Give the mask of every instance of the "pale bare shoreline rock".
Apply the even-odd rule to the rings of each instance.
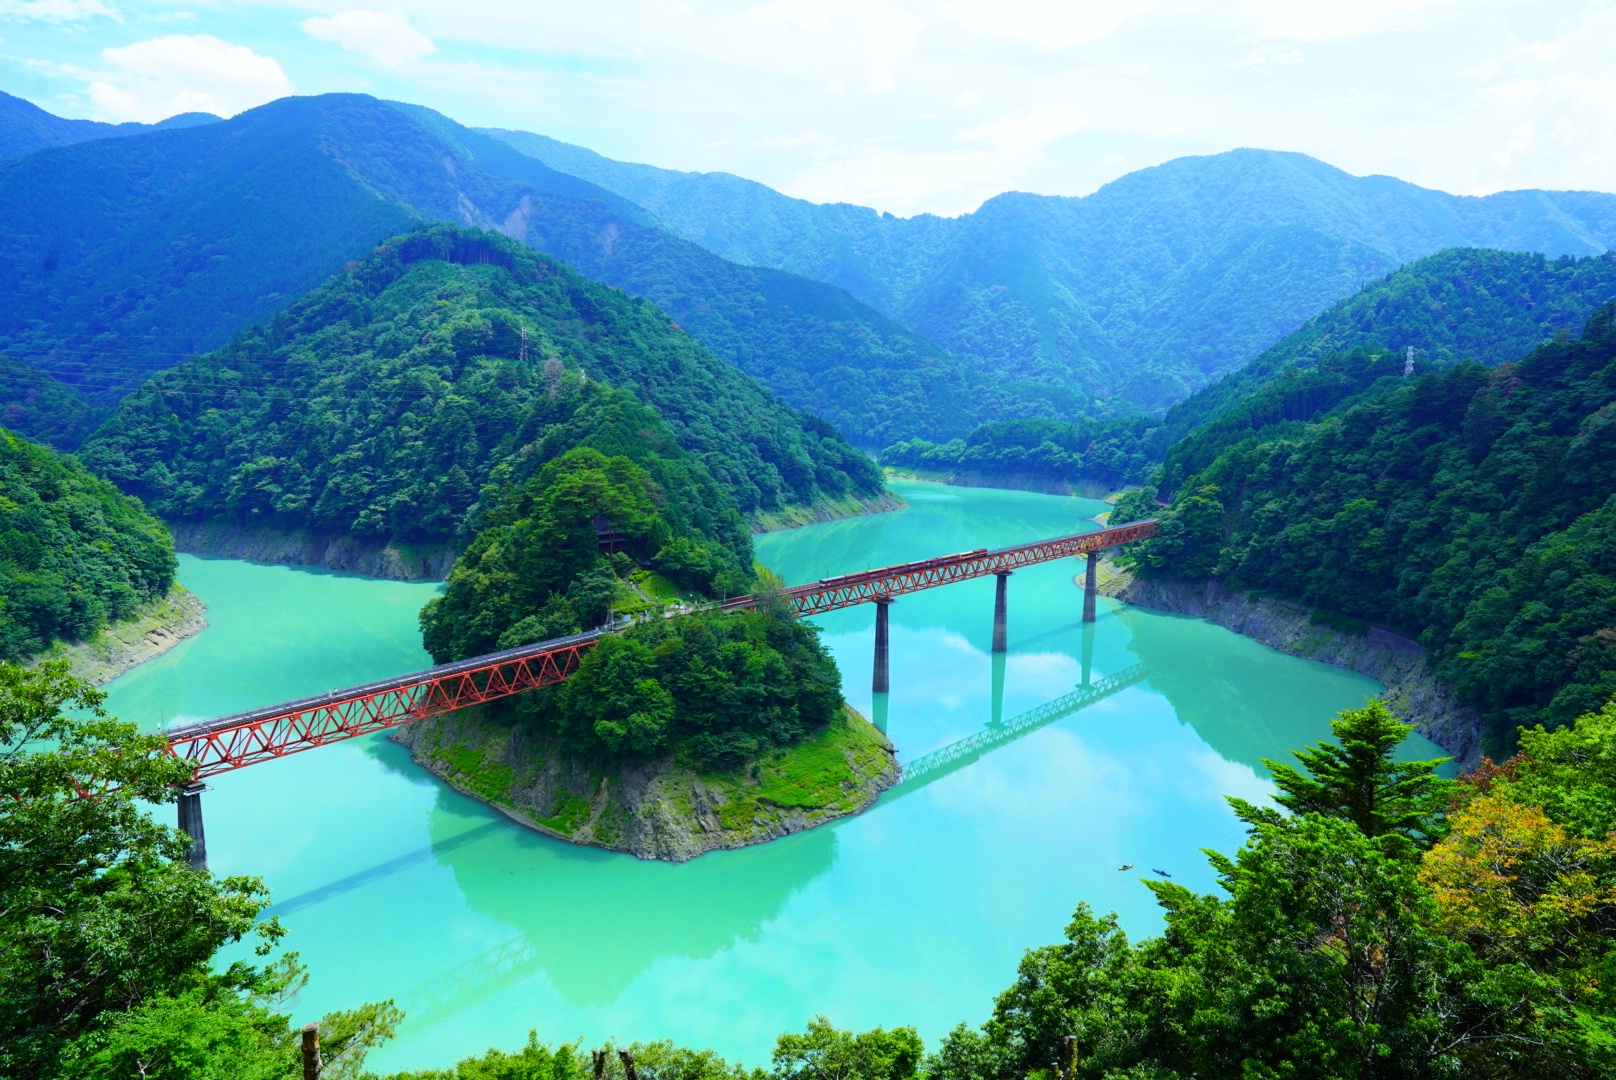
[[[192,554],[248,560],[278,565],[311,566],[397,581],[445,580],[460,550],[449,542],[406,544],[380,538],[214,521],[168,520],[177,550]],[[885,491],[874,499],[821,499],[812,504],[769,513],[754,513],[748,523],[754,534],[793,528],[809,524],[902,509],[908,505],[897,495]]]
[[[1215,579],[1192,581],[1135,577],[1108,560],[1103,561],[1101,592],[1133,606],[1201,617],[1291,655],[1313,659],[1367,675],[1387,687],[1381,697],[1395,713],[1448,753],[1462,769],[1480,762],[1480,715],[1458,701],[1452,689],[1439,681],[1431,669],[1424,649],[1418,642],[1384,628],[1371,627],[1365,635],[1350,635],[1313,622],[1308,608],[1281,600],[1231,591]]]
[[[145,604],[129,618],[110,625],[87,641],[74,643],[60,642],[47,651],[32,658],[29,664],[34,665],[48,659],[67,658],[74,675],[98,685],[108,682],[132,668],[155,658],[206,628],[205,607],[195,595],[176,583],[167,596]]]

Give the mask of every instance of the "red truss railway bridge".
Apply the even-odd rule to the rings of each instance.
[[[612,629],[601,629],[498,652],[289,702],[169,729],[169,752],[197,763],[192,783],[180,793],[179,824],[193,839],[192,863],[205,865],[205,845],[200,798],[207,777],[558,683],[576,671],[583,655]],[[993,550],[982,549],[823,579],[786,589],[782,595],[796,616],[812,616],[865,603],[876,604],[874,692],[889,691],[888,607],[897,596],[992,574],[997,577],[992,650],[1006,652],[1007,580],[1016,569],[1069,557],[1086,559],[1082,621],[1094,622],[1097,596],[1096,566],[1102,551],[1156,535],[1155,519]],[[747,610],[760,602],[757,596],[743,596],[722,604],[723,611]]]

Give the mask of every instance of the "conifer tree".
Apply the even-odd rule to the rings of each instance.
[[[1396,718],[1382,701],[1372,700],[1362,709],[1343,711],[1331,724],[1338,743],[1319,742],[1313,748],[1293,751],[1302,769],[1263,758],[1281,792],[1274,799],[1295,815],[1311,813],[1348,820],[1370,839],[1386,838],[1389,849],[1411,850],[1426,847],[1440,838],[1442,813],[1447,801],[1449,784],[1436,771],[1448,758],[1402,762],[1394,759],[1396,749],[1414,729]],[[1258,807],[1239,799],[1230,799],[1242,818],[1252,824],[1278,821],[1279,815],[1270,808]]]

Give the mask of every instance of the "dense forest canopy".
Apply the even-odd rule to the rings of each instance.
[[[75,460],[0,428],[0,661],[25,659],[58,639],[83,640],[110,622],[130,615],[139,603],[166,595],[174,581],[176,563],[172,541],[163,525],[105,480],[92,475]]]
[[[1098,484],[1112,489],[1140,481],[1160,459],[1167,442],[1160,418],[1137,416],[1089,419],[1075,423],[1055,420],[998,421],[981,425],[967,436],[938,444],[918,437],[885,448],[879,456],[883,465],[946,472],[973,472],[989,479],[1024,482],[1029,479]]]
[[[1065,422],[985,423],[964,437],[939,443],[923,438],[904,440],[881,451],[882,463],[903,467],[1117,487],[1144,482],[1154,465],[1164,465],[1156,486],[1166,494],[1232,444],[1254,437],[1269,439],[1300,431],[1308,422],[1397,385],[1409,346],[1415,348],[1418,371],[1469,360],[1491,365],[1514,359],[1560,332],[1579,329],[1597,306],[1616,297],[1616,255],[1548,260],[1536,254],[1454,248],[1410,264],[1322,312],[1249,363],[1167,410],[1165,419],[1123,413],[1113,417],[1093,415]]]
[[[587,654],[572,679],[520,702],[517,712],[527,722],[556,733],[570,750],[598,761],[676,754],[705,769],[734,769],[755,761],[771,748],[786,746],[824,730],[843,707],[838,667],[819,641],[818,628],[796,619],[786,605],[776,603],[757,610],[731,614],[705,613],[674,620],[651,620],[601,642]]]
[[[420,613],[424,644],[439,663],[579,632],[606,623],[644,568],[662,575],[694,599],[743,594],[753,583],[750,541],[732,511],[727,521],[702,520],[699,499],[666,488],[630,459],[580,446],[522,477],[523,461],[500,466],[476,524],[477,533],[452,569],[443,595],[430,600]],[[771,602],[754,611],[730,615],[706,610],[666,620],[660,611],[595,645],[566,683],[525,695],[492,711],[504,722],[528,724],[560,741],[567,751],[597,762],[680,753],[704,768],[731,768],[823,729],[841,708],[840,675],[811,625],[797,621],[785,605]],[[596,524],[608,522],[613,538],[605,550]]]
[[[732,507],[709,507],[703,497],[715,495],[688,484],[664,462],[648,459],[661,478],[623,455],[609,457],[593,447],[579,445],[523,476],[543,453],[526,455],[498,467],[475,525],[476,533],[451,570],[445,592],[428,603],[420,616],[426,648],[440,663],[573,633],[606,623],[619,588],[619,578],[638,566],[650,566],[687,589],[702,595],[745,592],[751,580],[751,541]],[[598,519],[617,537],[605,553],[599,541]]]
[[[1549,342],[1519,361],[1488,369],[1472,362],[1400,380],[1396,388],[1274,440],[1250,439],[1232,446],[1181,484],[1156,538],[1141,545],[1135,556],[1143,572],[1194,578],[1216,574],[1239,586],[1274,590],[1352,617],[1384,623],[1415,634],[1432,650],[1440,674],[1484,714],[1484,743],[1495,752],[1513,747],[1515,727],[1541,719],[1560,724],[1604,702],[1616,689],[1616,555],[1616,465],[1616,306],[1606,305],[1590,318],[1581,336]],[[1116,520],[1156,513],[1152,490],[1119,503]]]
[[[61,449],[69,449],[80,445],[105,416],[106,410],[93,404],[73,388],[23,362],[0,355],[0,424],[35,441]]]
[[[262,326],[241,334],[227,347],[160,374],[128,398],[84,446],[84,460],[168,517],[215,518],[410,540],[452,538],[494,467],[534,441],[552,455],[588,440],[601,425],[616,429],[613,439],[645,442],[648,456],[671,459],[683,447],[679,497],[704,502],[717,514],[733,503],[746,513],[844,496],[870,497],[881,490],[871,463],[823,424],[795,413],[684,334],[653,306],[587,280],[502,236],[438,226],[394,239]]]
[[[1416,371],[1469,360],[1491,367],[1517,358],[1561,332],[1576,332],[1599,305],[1616,300],[1616,255],[1551,260],[1535,254],[1471,248],[1447,250],[1405,266],[1320,313],[1246,365],[1167,411],[1164,428],[1169,445],[1161,487],[1168,492],[1230,445],[1255,434],[1278,435],[1280,425],[1309,421],[1397,383],[1409,347],[1415,350]]]

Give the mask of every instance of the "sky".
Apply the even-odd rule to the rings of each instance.
[[[148,122],[191,109],[230,115],[288,94],[357,91],[427,105],[465,124],[532,130],[622,159],[682,170],[733,172],[813,202],[853,202],[901,215],[965,213],[1005,189],[1082,196],[1122,174],[1181,156],[1249,146],[1305,152],[1357,175],[1380,173],[1464,195],[1527,187],[1616,191],[1616,1],[1577,3],[1548,0],[1020,0],[414,0],[372,5],[333,0],[193,3],[163,0],[0,0],[0,88],[68,117]]]

